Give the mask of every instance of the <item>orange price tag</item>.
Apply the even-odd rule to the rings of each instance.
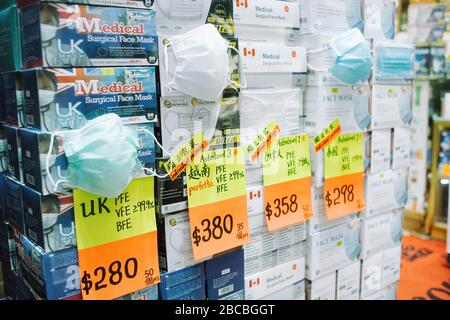
[[[192,208],[189,209],[190,230],[194,256],[196,260],[204,259],[213,255],[245,244],[250,241],[250,236],[247,211],[247,200],[245,195],[239,197],[226,200]]]
[[[335,219],[354,213],[362,211],[365,209],[364,193],[364,177],[362,172],[329,178],[324,180],[324,198],[327,215],[329,220]]]
[[[110,300],[141,289],[151,286],[160,282],[160,277],[157,248],[157,232],[153,231],[141,235],[81,250],[78,252],[82,295],[84,300]]]
[[[311,177],[306,177],[308,178],[299,179],[277,184],[269,185],[264,187],[265,211],[265,217],[267,225],[269,231],[273,231],[308,220],[312,217],[311,202]]]

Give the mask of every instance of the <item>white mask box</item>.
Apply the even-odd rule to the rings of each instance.
[[[340,122],[343,133],[347,133],[367,130],[370,123],[371,117],[369,110],[369,102],[371,93],[369,86],[357,86],[353,87],[345,86],[320,86],[318,87],[308,87],[305,94],[304,104],[305,114],[305,130],[309,133],[315,135],[319,133],[331,123],[334,119],[338,118]]]
[[[300,4],[301,20],[300,27],[300,31],[302,34],[315,33],[341,33],[353,28],[362,28],[363,24],[361,2],[360,0],[303,0],[299,2]]]
[[[384,257],[383,280],[383,287],[391,286],[392,285],[399,281],[400,277],[401,260],[402,254],[401,250],[402,250],[401,244],[400,244],[392,248],[384,250]]]
[[[387,248],[391,248],[401,243],[402,235],[403,235],[402,224],[403,219],[402,210],[395,210],[369,218],[363,220],[361,234],[361,239],[362,249],[361,256],[363,259]]]
[[[157,27],[158,35],[172,35],[183,34],[205,23],[207,15],[210,10],[212,0],[179,0],[165,1],[157,0],[155,6],[157,22]]]
[[[356,262],[337,270],[336,300],[359,300],[360,287],[360,283],[361,261]]]
[[[398,282],[388,286],[382,290],[384,295],[384,300],[391,300],[389,301],[397,300],[397,296]]]
[[[391,161],[391,129],[386,129],[384,130],[375,130],[371,132],[371,150],[370,173],[374,174],[380,172],[385,171],[390,169]]]
[[[311,281],[307,280],[306,291],[306,300],[336,300],[336,271],[335,271],[316,279]]]
[[[398,127],[408,127],[412,117],[412,87],[409,85],[397,86],[399,85],[374,85],[372,91],[372,116],[371,129],[388,129]]]
[[[357,214],[352,214],[341,218],[330,220],[328,218],[326,212],[323,187],[314,188],[313,186],[312,190],[313,204],[313,217],[307,221],[307,233],[312,234],[323,231],[325,230],[339,225],[348,223],[357,218]]]
[[[367,175],[365,192],[366,196],[366,204],[365,217],[367,218],[383,212],[402,207],[405,203],[408,197],[407,190],[408,170],[389,170],[374,174]]]
[[[411,141],[411,133],[409,128],[394,128],[393,132],[392,145],[392,169],[396,170],[397,169],[409,167],[410,161],[410,157],[412,146]]]
[[[194,259],[190,235],[189,216],[188,211],[183,211],[175,214],[166,215],[158,219],[158,248],[160,267],[163,271],[171,272],[191,266],[201,262]]]
[[[382,251],[378,253],[367,258],[362,261],[361,278],[361,300],[381,290],[382,288],[382,281],[384,262],[383,257],[383,253]]]
[[[305,280],[302,280],[276,292],[260,298],[260,300],[276,300],[274,301],[281,300],[305,300]]]
[[[394,38],[395,34],[395,24],[396,6],[395,1],[389,0],[365,0],[364,3],[364,35],[367,39],[380,40],[389,40]]]
[[[303,257],[277,266],[268,270],[249,276],[245,276],[245,296],[246,300],[258,300],[265,296],[270,295],[279,291],[304,279],[305,277],[305,258]]]
[[[337,270],[342,267],[358,260],[361,249],[361,245],[359,241],[359,235],[362,222],[358,219],[349,223],[340,225],[308,236],[307,242],[308,246],[307,251],[306,274],[307,279],[314,280],[324,275]]]

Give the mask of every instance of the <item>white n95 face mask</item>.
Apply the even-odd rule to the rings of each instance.
[[[171,38],[169,42],[164,45],[164,55],[167,80],[167,91],[177,90],[193,97],[207,101],[215,101],[220,98],[224,89],[230,84],[238,85],[230,79],[230,68],[228,52],[228,48],[238,51],[229,45],[228,41],[226,41],[212,24],[205,24],[183,35]]]
[[[45,24],[41,24],[40,29],[41,27],[41,40],[44,42],[50,41],[56,37],[56,32],[57,34],[58,27],[56,26]]]
[[[192,251],[192,245],[190,239],[190,233],[189,229],[176,229],[171,232],[170,237],[170,243],[173,248],[178,252],[182,254],[186,254]]]

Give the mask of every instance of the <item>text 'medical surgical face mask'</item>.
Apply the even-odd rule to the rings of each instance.
[[[336,56],[334,63],[327,69],[321,69],[314,66],[308,65],[309,68],[316,71],[327,71],[339,80],[348,85],[353,85],[359,82],[366,82],[372,73],[372,58],[370,45],[364,37],[359,29],[354,28],[333,38],[328,47],[315,50],[308,51],[308,54],[315,54],[327,50],[333,50]]]
[[[137,132],[124,126],[119,116],[115,114],[106,114],[91,121],[80,129],[52,133],[50,140],[50,146],[53,146],[54,140],[57,135],[62,137],[64,151],[68,162],[67,174],[64,179],[55,182],[50,173],[50,165],[52,148],[50,147],[46,158],[46,174],[56,191],[60,183],[65,183],[74,188],[80,188],[92,193],[109,198],[115,198],[125,189],[134,177],[138,175],[141,170],[150,171],[154,176],[158,175],[150,169],[144,168],[138,158],[138,152],[139,146]],[[158,145],[165,151],[150,131],[142,129],[152,135]]]
[[[230,79],[230,67],[228,49],[236,50],[240,54],[237,50],[229,45],[228,41],[224,39],[212,24],[205,24],[188,32],[183,35],[171,38],[169,42],[164,45],[164,52],[167,86],[167,91],[177,90],[193,97],[207,101],[215,101],[220,98],[224,89],[230,84],[234,84],[237,88],[241,86]]]
[[[375,47],[376,64],[375,73],[376,80],[401,80],[414,78],[415,73],[414,69],[415,59],[415,51],[413,46],[409,44],[404,44],[392,42],[378,42]]]

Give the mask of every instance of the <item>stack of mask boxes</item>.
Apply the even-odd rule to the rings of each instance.
[[[21,36],[21,60],[23,67],[20,74],[3,74],[2,79],[9,93],[6,100],[6,124],[4,128],[8,158],[8,176],[2,181],[6,214],[10,225],[14,227],[13,236],[17,246],[20,276],[37,299],[77,299],[81,298],[76,242],[72,191],[61,182],[56,189],[54,183],[64,179],[68,164],[60,138],[56,135],[54,142],[50,147],[51,136],[59,131],[79,129],[90,120],[107,113],[115,113],[122,118],[123,123],[136,130],[145,129],[153,133],[153,123],[156,119],[158,95],[157,73],[158,57],[155,12],[149,3],[140,1],[18,0],[18,18]],[[150,133],[140,130],[138,154],[143,166],[155,170],[154,140]],[[155,287],[141,293],[136,293],[124,299],[153,299],[158,292]],[[147,175],[143,172],[139,177]]]

